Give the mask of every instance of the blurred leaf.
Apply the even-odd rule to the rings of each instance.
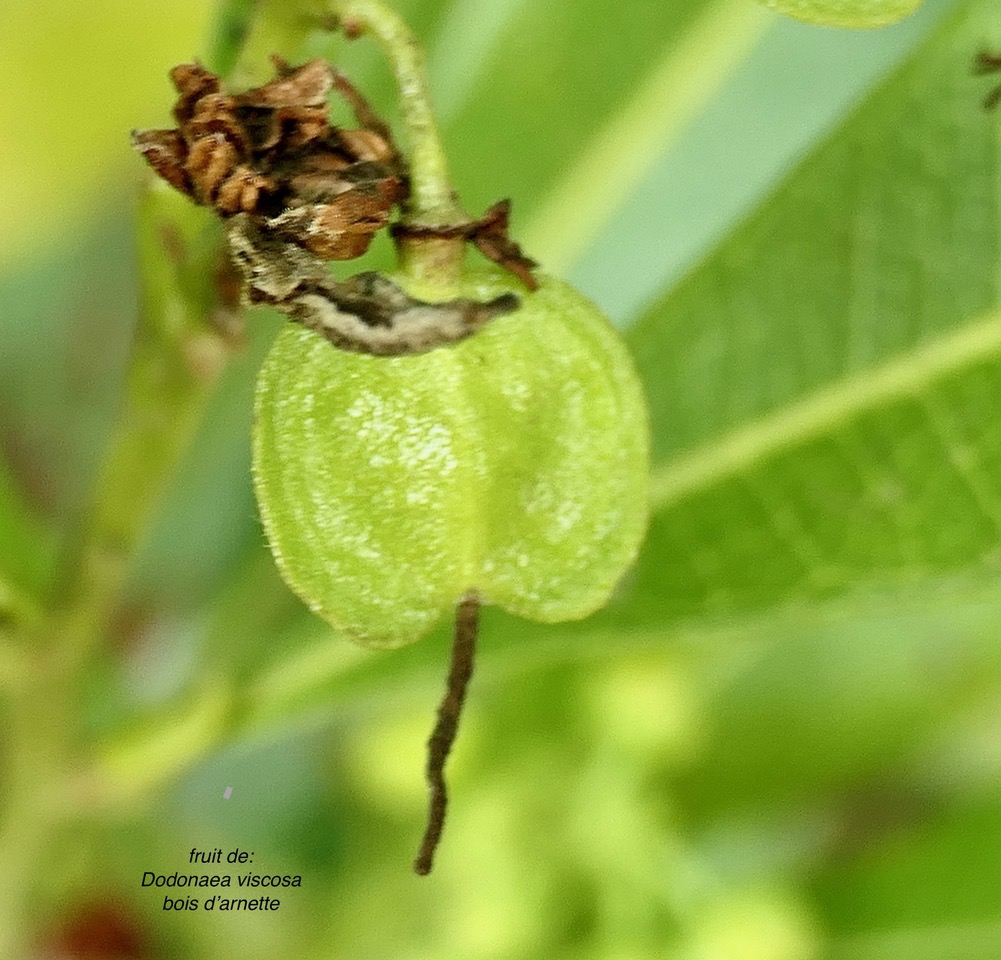
[[[602,125],[585,137],[567,157],[573,157],[524,230],[523,242],[552,272],[563,272],[574,262],[689,123],[707,106],[752,50],[771,19],[755,6],[739,0],[704,4],[698,15],[666,35],[662,50],[634,82],[630,93],[604,115]],[[553,108],[550,100],[538,112]]]
[[[839,960],[879,958],[918,960],[946,960],[995,957],[1001,953],[1001,927],[998,923],[997,889],[1001,879],[1001,834],[997,829],[1001,808],[998,796],[965,798],[955,807],[929,814],[920,831],[901,829],[861,855],[823,870],[812,884],[830,918],[840,948],[833,953]]]
[[[252,29],[253,19],[259,5],[259,0],[216,0],[216,13],[206,47],[207,51],[203,61],[205,68],[222,77],[227,77],[232,71]]]
[[[922,0],[762,0],[766,6],[803,21],[830,26],[863,28],[884,26],[899,21],[917,9]]]
[[[733,65],[717,55],[716,42],[736,61],[746,49],[745,40],[765,18],[757,16],[752,5],[728,0],[679,0],[665,4],[631,3],[612,8],[600,0],[582,0],[577,4],[523,3],[474,70],[462,91],[449,94],[457,100],[456,112],[447,125],[445,140],[451,164],[466,174],[457,186],[469,209],[479,211],[500,197],[516,191],[515,222],[539,203],[548,190],[563,180],[568,158],[579,158],[596,134],[617,119],[639,90],[642,94],[625,119],[634,124],[646,121],[654,131],[671,128],[695,111],[720,79],[694,56],[696,38],[702,38],[701,58],[724,76]],[[590,184],[591,192],[618,191],[618,177],[633,175],[621,169],[610,143],[606,168],[599,172],[605,182]],[[686,71],[695,71],[708,88],[688,83]],[[659,143],[661,134],[654,132],[653,143]],[[680,94],[670,88],[680,84]]]
[[[97,791],[97,799],[104,803],[115,804],[128,803],[147,794],[154,788],[174,778],[178,771],[188,767],[192,756],[206,745],[214,743],[224,733],[228,710],[231,706],[231,694],[220,677],[206,676],[184,702],[144,718],[145,722],[132,727],[128,734],[114,738],[99,748],[94,764],[94,783],[83,784]]]
[[[154,183],[144,197],[140,210],[137,241],[140,265],[140,315],[127,368],[121,406],[86,510],[76,519],[66,539],[66,555],[74,561],[60,584],[56,602],[73,608],[79,615],[64,632],[82,646],[95,642],[102,625],[118,607],[136,549],[146,534],[167,482],[186,450],[217,380],[240,339],[242,321],[218,223],[174,191]]]
[[[198,52],[191,39],[204,31],[208,5],[200,0],[176,0],[152,5],[123,0],[92,0],[84,5],[45,0],[39,3],[17,2],[4,4],[4,29],[0,47],[0,124],[5,131],[17,131],[0,143],[0,217],[13,241],[0,248],[0,263],[22,258],[68,231],[78,230],[97,205],[115,204],[128,193],[122,190],[122,169],[129,163],[141,166],[128,144],[128,129],[162,124],[167,119],[173,96],[166,75],[172,65],[193,58]]]
[[[824,960],[995,960],[1001,952],[1001,925],[996,920],[982,923],[960,924],[921,924],[906,929],[880,930],[834,940],[822,954]]]
[[[291,622],[304,615],[304,605],[281,580],[271,552],[261,535],[241,561],[236,563],[229,579],[217,587],[210,602],[205,633],[201,646],[207,662],[216,670],[232,678],[237,686],[246,682],[266,664],[290,659],[298,652],[274,641]],[[310,614],[310,618],[319,631],[323,631],[324,623]],[[331,636],[330,642],[340,642]]]
[[[54,543],[52,533],[28,508],[22,500],[14,479],[4,459],[0,455],[0,623],[8,613],[16,620],[26,613],[30,613],[47,583],[51,570]]]
[[[240,343],[242,319],[227,285],[226,259],[217,222],[166,185],[153,183],[145,195],[140,208],[137,241],[140,266],[140,318],[127,370],[125,397],[98,480],[88,534],[95,540],[90,549],[103,548],[102,565],[113,556],[128,563],[131,552],[149,525],[151,513],[198,424],[205,405],[230,356]]]
[[[968,3],[818,151],[716,253],[654,307],[631,332],[631,341],[651,401],[654,437],[653,499],[657,512],[641,562],[623,602],[635,618],[661,623],[692,615],[726,616],[894,584],[995,577],[1001,568],[1001,336],[998,278],[997,120],[981,109],[982,85],[969,75],[973,55],[998,28],[992,4]]]
[[[933,741],[948,719],[991,696],[1001,682],[1001,654],[993,627],[999,611],[998,598],[907,608],[898,597],[896,604],[881,614],[874,610],[843,623],[811,626],[788,620],[784,636],[770,644],[714,692],[712,721],[701,731],[700,764],[684,772],[674,784],[679,803],[693,822],[700,823],[750,808],[796,811],[824,796],[875,790],[900,778],[900,766],[913,765],[913,756],[921,744]],[[874,815],[869,825],[878,828]]]

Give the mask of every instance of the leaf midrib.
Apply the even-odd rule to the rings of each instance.
[[[738,427],[655,468],[651,478],[651,506],[655,512],[757,464],[781,450],[817,438],[864,413],[897,400],[918,395],[936,383],[979,362],[1001,355],[1001,309],[992,309],[962,327],[887,362],[818,389],[794,403]]]

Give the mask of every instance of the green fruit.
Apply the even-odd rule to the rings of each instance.
[[[422,354],[385,358],[339,351],[317,333],[290,323],[279,334],[258,378],[253,456],[255,488],[266,532],[283,578],[311,609],[355,641],[370,646],[396,646],[419,639],[472,590],[485,602],[532,620],[553,622],[583,618],[602,607],[639,550],[647,521],[648,425],[643,395],[629,356],[619,336],[596,307],[564,282],[543,277],[538,292],[517,291],[522,304],[461,343]],[[485,301],[513,288],[499,273],[471,274],[451,293]],[[401,280],[412,295],[434,300],[432,292]]]

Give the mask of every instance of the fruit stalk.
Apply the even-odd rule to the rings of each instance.
[[[447,791],[444,776],[444,766],[456,736],[462,707],[474,665],[475,645],[478,634],[480,601],[476,594],[469,594],[457,606],[451,665],[445,694],[438,708],[438,719],[429,739],[426,772],[429,789],[429,806],[427,828],[413,868],[418,875],[427,875],[432,869],[434,856],[444,825],[447,806]]]
[[[342,31],[351,38],[369,33],[379,42],[392,66],[399,86],[401,114],[407,137],[410,191],[402,222],[407,226],[446,227],[466,223],[470,218],[460,205],[450,177],[439,130],[431,105],[429,86],[421,47],[403,20],[383,0],[334,0],[332,11]],[[461,270],[464,253],[464,240],[456,238],[427,239],[403,237],[399,241],[399,255],[404,271],[418,280],[447,284],[456,279]]]

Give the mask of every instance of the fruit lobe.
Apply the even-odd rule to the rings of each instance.
[[[599,310],[566,283],[543,277],[538,292],[517,291],[522,305],[459,344],[416,356],[376,357],[338,351],[316,333],[293,324],[282,328],[257,380],[253,478],[264,527],[283,578],[310,608],[352,639],[367,646],[398,646],[420,638],[468,592],[524,618],[548,622],[583,618],[603,606],[640,547],[647,520],[648,426],[643,394],[625,346]],[[513,288],[511,281],[494,272],[468,275],[450,294],[487,300]],[[435,292],[410,285],[410,294],[432,300]]]

